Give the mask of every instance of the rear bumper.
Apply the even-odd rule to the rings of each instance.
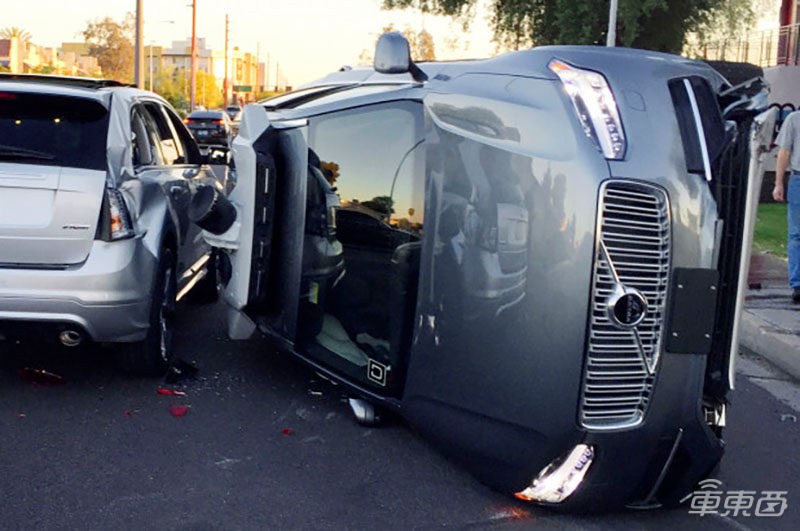
[[[0,332],[7,336],[15,336],[15,324],[21,324],[20,329],[32,324],[54,325],[56,330],[72,325],[85,331],[92,340],[99,342],[132,342],[144,339],[148,330],[152,280],[157,259],[143,246],[140,237],[129,240],[110,243],[95,240],[88,258],[84,263],[64,270],[0,269]]]

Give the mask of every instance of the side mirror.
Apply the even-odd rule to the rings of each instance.
[[[427,80],[427,76],[412,61],[410,55],[410,48],[407,40],[400,32],[390,32],[382,34],[377,42],[376,47],[374,63],[374,68],[376,72],[387,74],[399,74],[409,72],[414,80],[420,82]]]

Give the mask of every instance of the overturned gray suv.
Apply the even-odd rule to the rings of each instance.
[[[279,346],[350,389],[354,411],[362,422],[372,422],[380,409],[396,411],[440,449],[487,484],[524,500],[579,510],[675,505],[720,463],[729,392],[733,386],[738,322],[754,217],[760,147],[769,141],[774,117],[762,111],[765,92],[757,80],[734,87],[708,65],[676,56],[633,50],[590,47],[542,47],[481,61],[413,64],[402,36],[388,33],[379,39],[374,68],[341,70],[296,91],[247,106],[232,151],[238,182],[228,201],[217,193],[200,194],[193,210],[208,242],[220,250],[219,273],[232,338],[247,338],[258,328]]]
[[[222,186],[204,163],[194,139],[168,103],[155,94],[121,85],[115,81],[51,76],[0,74],[0,340],[22,338],[50,339],[71,347],[90,341],[111,344],[124,367],[134,373],[155,374],[165,371],[171,360],[172,317],[176,299],[194,287],[212,298],[216,291],[213,276],[207,275],[211,251],[187,216],[193,191],[201,184],[222,190]]]

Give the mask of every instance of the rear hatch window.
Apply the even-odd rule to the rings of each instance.
[[[106,142],[108,127],[108,111],[100,102],[90,99],[77,97],[18,92],[0,91],[0,162],[11,162],[101,170],[106,171]]]

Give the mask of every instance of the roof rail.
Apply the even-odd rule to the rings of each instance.
[[[64,85],[96,89],[110,87],[135,87],[135,85],[109,79],[102,79],[82,77],[36,74],[0,73],[0,81],[15,81],[31,83],[42,83]]]

